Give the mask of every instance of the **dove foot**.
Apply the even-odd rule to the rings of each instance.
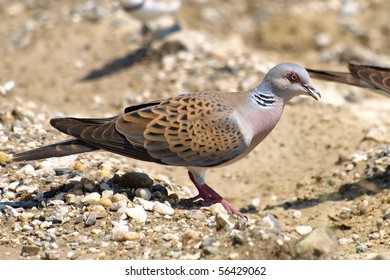
[[[190,178],[198,190],[199,194],[194,197],[187,199],[183,200],[186,202],[194,202],[200,199],[204,200],[203,201],[206,205],[210,205],[216,203],[221,203],[228,213],[232,213],[240,217],[244,217],[244,215],[234,208],[231,204],[205,183],[200,185],[198,185],[195,181],[191,172],[189,172]]]

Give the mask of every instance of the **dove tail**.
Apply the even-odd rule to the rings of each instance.
[[[62,142],[57,143],[39,148],[32,150],[20,153],[13,155],[12,159],[14,162],[25,161],[36,160],[54,157],[58,157],[88,152],[92,151],[99,150],[99,148],[85,142],[77,139],[73,139]]]

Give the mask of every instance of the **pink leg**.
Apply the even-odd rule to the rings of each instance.
[[[188,173],[190,178],[198,190],[199,194],[192,198],[184,200],[186,201],[193,202],[199,199],[203,199],[204,203],[208,204],[217,203],[221,203],[227,211],[228,213],[232,213],[235,214],[240,217],[243,217],[243,214],[242,214],[238,211],[227,201],[210,187],[206,184],[198,185],[194,179],[193,173],[189,172]]]

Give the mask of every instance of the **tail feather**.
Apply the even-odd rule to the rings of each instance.
[[[62,142],[57,143],[32,150],[20,153],[13,155],[12,159],[14,162],[25,161],[37,160],[42,159],[53,157],[58,157],[88,152],[92,151],[99,150],[99,148],[85,142],[77,139],[73,139]]]

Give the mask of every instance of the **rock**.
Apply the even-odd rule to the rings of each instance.
[[[43,257],[42,255],[42,259],[49,260],[56,260],[60,259],[60,252],[57,250],[48,250],[50,251],[45,251]]]
[[[32,245],[25,245],[22,247],[21,254],[21,255],[25,257],[30,256],[34,256],[38,254],[40,250],[40,247]]]
[[[204,215],[203,211],[196,209],[192,209],[194,210],[188,210],[185,212],[186,216],[188,219],[192,219],[202,221],[204,221],[206,218],[205,213]]]
[[[109,198],[105,197],[103,197],[99,199],[98,204],[102,206],[107,208],[111,207],[113,203],[112,202]]]
[[[216,203],[212,205],[209,208],[211,214],[214,215],[221,214],[228,215],[227,211],[226,210],[221,203]]]
[[[96,222],[96,217],[92,215],[89,215],[85,222],[86,227],[87,226],[91,226],[95,224]]]
[[[358,244],[356,247],[356,252],[359,253],[363,253],[367,251],[368,249],[367,245],[363,244]]]
[[[28,164],[24,166],[18,171],[26,175],[31,175],[35,173],[35,170],[33,166],[29,164]]]
[[[7,163],[11,161],[11,157],[9,155],[2,152],[0,152],[0,163]]]
[[[167,234],[164,234],[162,238],[164,239],[162,240],[169,241],[174,240],[178,240],[180,239],[178,235],[170,233],[165,233]]]
[[[309,234],[313,230],[311,226],[298,226],[294,229],[301,235],[305,235]]]
[[[150,178],[147,174],[138,172],[128,172],[121,176],[119,183],[119,186],[123,188],[150,188],[152,187],[154,182],[152,178]]]
[[[165,215],[173,215],[174,213],[174,209],[171,207],[167,205],[156,201],[153,206],[153,211],[154,211],[160,214]]]
[[[74,260],[78,258],[78,256],[76,252],[72,250],[73,251],[69,251],[66,256],[67,259]]]
[[[166,188],[164,188],[166,187],[160,184],[155,184],[157,185],[153,185],[151,191],[153,192],[151,193],[157,192],[161,193],[164,196],[168,196],[168,192]]]
[[[98,193],[96,192],[92,192],[94,193],[91,193],[87,195],[83,198],[81,202],[85,205],[97,204],[99,200],[101,197],[102,196]]]
[[[118,227],[114,227],[111,233],[111,240],[114,241],[121,241],[136,240],[140,239],[140,237],[139,233],[135,232],[129,232],[127,227],[123,226],[116,226]]]
[[[245,243],[246,242],[244,234],[242,231],[235,229],[233,229],[230,233],[230,237],[232,240],[233,245],[241,245]]]
[[[114,203],[120,201],[127,201],[128,199],[128,197],[126,195],[117,193],[118,194],[113,195],[112,200]]]
[[[137,201],[142,205],[144,209],[148,211],[152,211],[154,206],[154,202],[142,199],[143,198],[136,198],[135,202],[136,201]]]
[[[185,243],[189,243],[191,240],[196,242],[197,241],[200,239],[200,233],[194,231],[194,230],[187,228],[184,233],[182,237],[182,242]]]
[[[300,240],[296,244],[295,248],[296,252],[296,258],[301,259],[339,259],[338,243],[333,232],[327,228],[316,228],[309,234],[305,236]]]
[[[136,204],[134,208],[127,208],[125,212],[127,216],[131,217],[133,219],[138,222],[143,223],[145,223],[147,219],[147,213],[142,206]]]
[[[150,200],[152,196],[152,195],[149,189],[147,188],[138,188],[137,190],[136,188],[135,194],[136,196],[145,200]]]
[[[221,229],[227,232],[229,232],[234,228],[234,224],[233,223],[229,221],[229,216],[227,215],[222,214],[218,214],[214,217],[216,217],[215,222],[216,220],[216,224],[217,230],[221,230]]]
[[[34,214],[30,212],[25,212],[21,213],[18,217],[20,221],[25,222],[26,222],[30,220],[34,217]]]
[[[339,240],[339,244],[344,245],[348,245],[353,243],[355,241],[351,238],[340,238]]]
[[[215,246],[207,246],[202,249],[202,253],[206,256],[213,255],[218,255],[220,251],[221,250],[217,247]]]
[[[269,232],[278,235],[281,233],[281,227],[277,219],[271,214],[268,214],[262,218],[260,223],[262,228],[263,232]]]

